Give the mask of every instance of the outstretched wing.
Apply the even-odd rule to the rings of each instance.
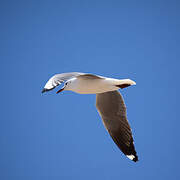
[[[79,79],[86,79],[84,80],[89,79],[87,80],[91,79],[93,80],[96,79],[104,79],[105,77],[97,75],[87,73],[83,73],[85,74],[82,74],[76,77]]]
[[[69,73],[65,73],[57,74],[50,78],[43,89],[42,92],[43,93],[47,91],[49,91],[53,89],[62,83],[74,77],[76,77],[80,75],[83,75],[84,73],[75,72],[71,72]]]
[[[107,130],[111,136],[114,141],[124,154],[130,159],[134,161],[138,161],[138,157],[135,150],[131,129],[126,116],[126,108],[122,97],[119,91],[110,91],[112,92],[108,92],[97,94],[96,97],[96,106],[99,113]]]

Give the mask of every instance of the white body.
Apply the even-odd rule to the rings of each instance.
[[[68,81],[67,80],[67,84],[64,89],[64,90],[68,90],[73,91],[80,94],[95,94],[102,93],[110,91],[114,91],[119,89],[120,88],[115,85],[120,85],[126,83],[135,84],[135,82],[131,80],[127,79],[121,80],[111,78],[95,79],[85,79],[73,78]]]

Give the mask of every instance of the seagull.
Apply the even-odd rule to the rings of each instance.
[[[121,151],[131,160],[135,162],[139,160],[134,146],[134,142],[131,129],[127,119],[126,111],[126,107],[122,96],[118,90],[137,84],[132,80],[128,79],[124,79],[118,80],[120,79],[109,78],[97,75],[87,73],[73,72],[69,73],[65,73],[57,74],[53,76],[48,80],[43,89],[42,93],[49,91],[61,84],[64,83],[64,85],[61,89],[56,92],[59,93],[65,90],[75,92],[81,94],[96,94],[96,107],[102,119],[104,125],[106,129],[109,133],[113,140]]]

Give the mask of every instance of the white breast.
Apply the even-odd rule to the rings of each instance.
[[[114,84],[112,80],[113,79],[106,78],[108,79],[74,79],[72,83],[71,84],[71,88],[66,90],[70,90],[80,94],[94,94],[101,93],[109,91],[113,91],[118,89],[118,87],[114,86]]]

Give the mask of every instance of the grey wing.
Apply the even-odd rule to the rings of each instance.
[[[104,79],[105,77],[97,75],[86,73],[83,74],[78,76],[77,77],[77,78],[82,79]]]
[[[80,75],[83,75],[84,73],[75,72],[71,72],[69,73],[65,73],[57,74],[50,78],[43,89],[42,92],[43,93],[47,91],[49,91],[53,89],[62,83],[74,77],[76,77]]]
[[[126,108],[122,97],[119,91],[110,91],[112,92],[107,92],[99,94],[96,95],[96,106],[99,113],[107,130],[111,136],[113,140],[125,155],[130,159],[134,161],[138,161],[138,157],[135,150],[131,129],[126,116]]]

